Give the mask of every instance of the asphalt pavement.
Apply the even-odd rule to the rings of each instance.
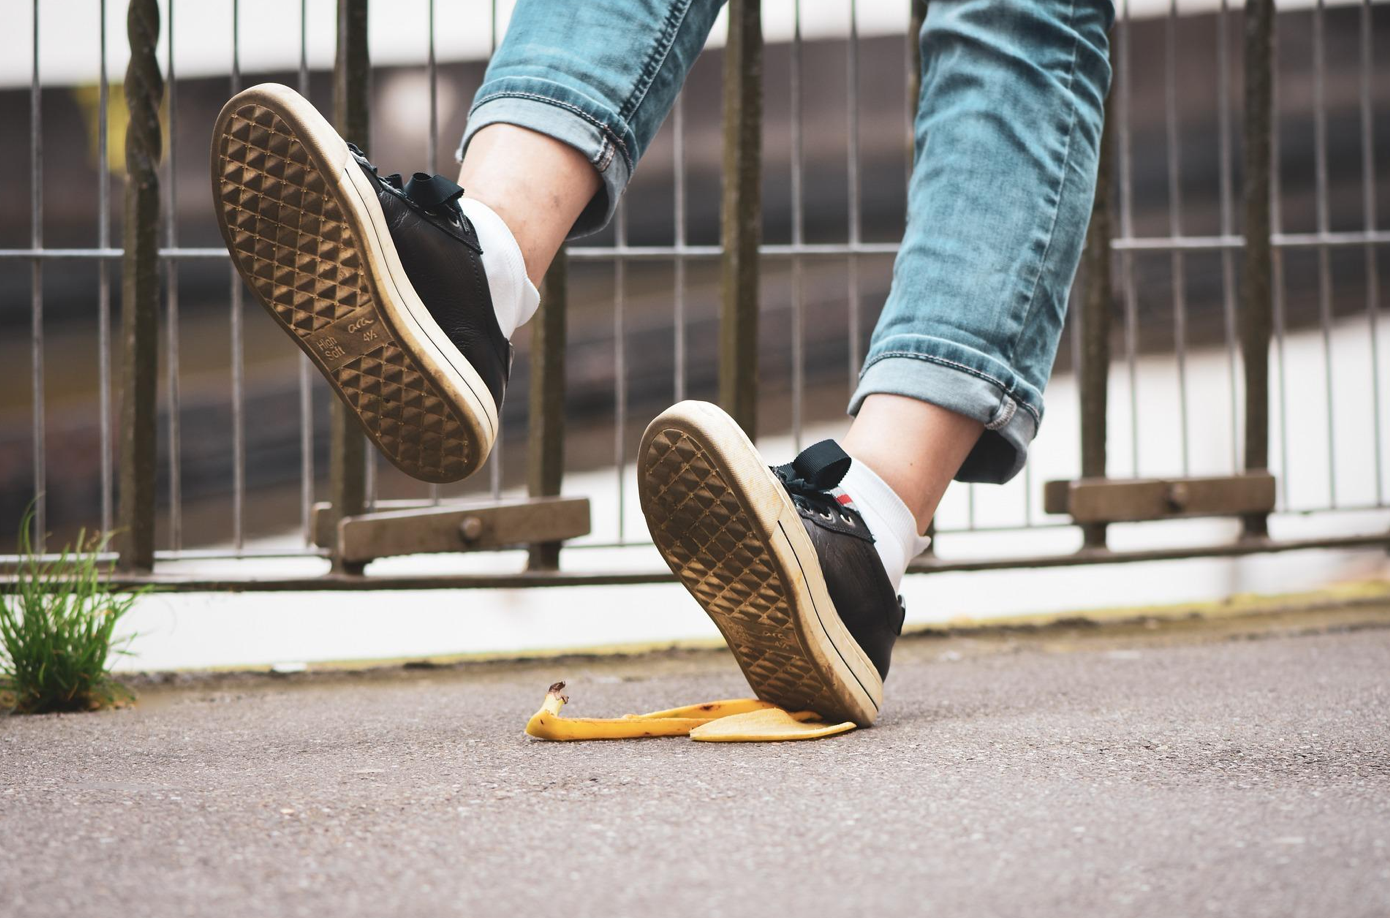
[[[0,718],[0,916],[476,916],[1079,915],[1384,916],[1390,913],[1390,608],[1274,618],[1236,624],[1079,628],[910,639],[899,644],[880,725],[822,741],[760,745],[702,744],[683,739],[567,744],[528,740],[521,729],[553,680],[568,679],[572,715],[606,716],[748,694],[736,667],[723,650],[324,675],[195,677],[145,685],[135,708],[87,715]]]

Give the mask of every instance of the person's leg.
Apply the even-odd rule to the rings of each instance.
[[[1113,11],[1090,0],[932,0],[922,35],[924,70],[907,233],[895,267],[894,283],[851,408],[858,416],[843,446],[825,440],[771,471],[747,437],[718,407],[699,402],[681,402],[653,421],[644,435],[639,462],[639,495],[654,541],[667,563],[720,627],[760,699],[868,725],[878,716],[892,648],[906,615],[896,589],[950,478],[1001,482],[1017,472],[1042,413],[1041,393],[1055,352],[1067,293],[1079,256],[1093,193],[1104,96],[1109,82],[1106,32]]]
[[[846,452],[872,469],[904,503],[913,519],[916,532],[925,532],[945,491],[983,431],[983,424],[978,420],[919,399],[887,394],[875,394],[866,399],[843,441]]]
[[[1056,353],[1069,290],[1080,256],[1094,192],[1104,101],[1110,82],[1107,33],[1114,11],[1106,0],[1040,0],[1003,4],[983,0],[930,3],[921,35],[923,69],[906,234],[894,268],[893,284],[850,407],[856,418],[844,443],[847,451],[891,486],[910,510],[919,532],[926,528],[950,480],[1004,482],[1020,470],[1043,413],[1042,393]]]
[[[485,203],[507,226],[524,256],[528,276],[538,284],[563,240],[597,231],[608,222],[635,167],[670,110],[723,5],[715,0],[587,0],[581,3],[521,0],[476,95],[459,152],[465,197]]]
[[[459,183],[465,190],[465,197],[481,201],[500,217],[515,239],[524,260],[527,276],[538,286],[555,255],[576,220],[601,187],[600,175],[581,150],[544,134],[505,123],[494,123],[478,131],[469,145],[460,170]]]
[[[227,102],[213,127],[213,192],[219,224],[233,263],[282,330],[308,355],[364,430],[398,469],[433,483],[460,480],[479,469],[494,444],[512,360],[511,336],[537,309],[539,282],[563,237],[597,229],[606,222],[631,173],[671,106],[718,13],[716,0],[521,0],[476,101],[460,149],[464,187],[440,175],[384,175],[297,92],[274,83],[251,87]]]

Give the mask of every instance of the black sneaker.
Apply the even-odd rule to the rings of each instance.
[[[511,347],[497,325],[476,233],[457,205],[463,189],[445,177],[417,174],[406,184],[398,176],[382,177],[303,97],[281,84],[264,84],[242,91],[225,104],[215,123],[211,151],[211,177],[219,226],[235,266],[279,324],[309,356],[387,457],[406,474],[429,482],[456,482],[482,466],[497,435],[498,415],[510,369]]]
[[[758,697],[791,710],[813,710],[828,718],[870,725],[878,715],[892,647],[903,626],[904,608],[883,568],[864,521],[837,487],[852,459],[832,440],[807,448],[789,465],[769,469],[740,427],[718,407],[704,402],[684,401],[667,410],[648,426],[640,446],[639,487],[641,504],[654,541],[670,567],[716,623]]]

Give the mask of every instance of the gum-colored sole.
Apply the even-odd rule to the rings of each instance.
[[[648,426],[640,447],[639,494],[652,537],[671,569],[719,627],[757,697],[791,711],[813,710],[829,721],[846,720],[865,727],[876,719],[882,700],[882,681],[873,665],[843,625],[829,597],[814,548],[790,499],[738,425],[715,405],[688,400],[671,407]]]
[[[497,406],[475,370],[452,345],[422,303],[402,269],[374,190],[339,136],[307,101],[286,86],[263,84],[239,93],[225,104],[215,124],[211,153],[211,177],[219,226],[235,267],[277,322],[311,359],[370,437],[394,465],[412,477],[431,482],[451,482],[469,476],[483,464],[496,436]]]

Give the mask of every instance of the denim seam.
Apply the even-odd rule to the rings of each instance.
[[[470,111],[470,115],[492,100],[504,98],[517,98],[549,104],[562,108],[582,118],[604,133],[604,144],[611,144],[622,149],[625,160],[630,161],[627,149],[621,138],[616,136],[610,127],[575,105],[547,96],[514,90],[504,90],[491,93],[475,101]]]
[[[668,11],[664,30],[649,54],[636,84],[618,115],[625,120],[630,120],[645,97],[646,93],[667,57],[691,4],[692,0],[683,0],[685,2],[673,4]]]
[[[905,358],[916,359],[956,369],[990,382],[1000,389],[1007,398],[1022,406],[1041,424],[1041,416],[1026,400],[1016,397],[1014,388],[999,379],[984,372],[960,363],[942,357],[914,352],[890,351],[877,354],[867,361],[860,375],[865,375],[870,367],[886,358]]]
[[[1056,228],[1060,215],[1061,198],[1067,183],[1071,159],[1072,145],[1077,119],[1077,106],[1073,90],[1079,47],[1081,38],[1076,29],[1076,5],[1074,0],[1069,7],[1068,22],[1074,35],[1072,53],[1068,69],[1066,90],[1071,102],[1069,107],[1066,140],[1051,221],[1048,229],[1047,240],[1044,246],[1018,331],[1010,345],[1009,362],[1013,362],[1017,352],[1019,341],[1026,330],[1036,302],[1038,288],[1046,268],[1047,260],[1056,237]]]
[[[614,146],[605,136],[601,143],[599,151],[595,161],[592,163],[598,171],[602,173],[607,171],[611,164],[616,151]]]
[[[1014,398],[1006,396],[1000,409],[993,418],[984,425],[984,429],[995,431],[1004,429],[1017,413],[1019,403]]]

